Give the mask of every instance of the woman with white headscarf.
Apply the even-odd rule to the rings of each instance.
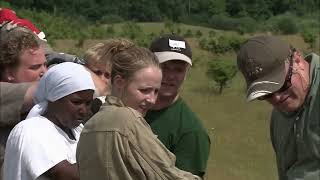
[[[79,179],[75,155],[80,133],[83,127],[81,122],[87,118],[94,92],[95,87],[90,74],[83,66],[73,63],[66,62],[57,65],[51,68],[42,78],[39,83],[35,97],[35,105],[30,112],[27,119],[19,123],[11,132],[7,141],[4,165],[4,180],[29,180],[56,179],[54,180],[66,179],[70,180],[75,179]]]

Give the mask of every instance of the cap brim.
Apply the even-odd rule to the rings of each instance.
[[[268,75],[267,75],[262,78],[260,78],[251,83],[249,87],[247,89],[247,101],[251,101],[268,94],[273,93],[280,89],[284,83],[286,74],[284,65],[285,64],[281,65],[272,72],[269,72]]]
[[[157,57],[160,63],[164,63],[164,62],[172,60],[181,60],[186,62],[192,66],[192,62],[190,58],[187,56],[183,54],[175,52],[167,51],[163,51],[165,52],[154,52],[154,53]]]

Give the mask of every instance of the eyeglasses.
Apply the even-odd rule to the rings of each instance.
[[[297,51],[295,50],[297,49],[293,48],[292,47],[290,55],[288,56],[289,62],[289,67],[288,72],[286,76],[285,81],[282,87],[277,91],[276,92],[265,95],[258,98],[258,100],[265,100],[270,98],[276,93],[281,93],[287,91],[292,85],[291,80],[293,72],[293,59],[294,53]]]

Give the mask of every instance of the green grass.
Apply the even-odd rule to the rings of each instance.
[[[188,38],[192,48],[195,64],[189,73],[186,81],[182,90],[182,96],[199,116],[209,133],[212,142],[210,158],[208,164],[206,179],[211,180],[272,180],[277,178],[275,159],[269,137],[269,122],[270,112],[272,108],[269,104],[262,102],[256,102],[248,103],[245,99],[245,87],[243,79],[239,72],[221,95],[216,94],[213,82],[208,79],[205,74],[208,61],[216,60],[217,56],[206,51],[200,49],[198,43],[199,38]],[[90,46],[103,40],[86,40],[83,47],[78,48],[74,47],[77,41],[71,40],[59,40],[54,43],[55,49],[65,52],[73,52],[81,55]],[[280,37],[287,40],[303,52],[310,52],[308,45],[304,43],[301,36],[292,35]],[[159,33],[164,27],[164,23],[139,23],[145,33]],[[188,28],[194,32],[199,30],[203,33],[203,37],[206,37],[210,31],[223,32],[201,27],[185,25],[179,25],[184,33]],[[222,54],[222,58],[235,59],[235,53]],[[122,24],[115,24],[114,28],[116,32],[121,32],[121,28]],[[319,46],[314,50],[319,54]],[[224,32],[229,34],[233,34],[236,32]]]
[[[188,79],[185,84],[182,95],[193,109],[199,116],[202,120],[209,133],[212,143],[211,155],[209,161],[207,179],[238,180],[265,180],[276,179],[276,169],[269,137],[269,113],[271,108],[268,104],[259,102],[249,103],[245,102],[243,83],[239,75],[234,80],[228,89],[225,90],[221,96],[210,91],[208,80],[205,76],[201,67],[197,67],[190,72]]]

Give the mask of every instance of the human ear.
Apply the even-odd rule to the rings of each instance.
[[[15,81],[15,78],[13,70],[9,69],[5,69],[2,75],[3,79],[2,77],[3,80],[11,83]]]
[[[125,87],[126,83],[126,79],[124,79],[121,75],[117,75],[113,78],[113,82],[112,86],[116,86],[114,87],[121,89]]]
[[[306,62],[302,56],[302,54],[298,51],[297,51],[295,52],[294,53],[293,59],[294,63],[294,70],[304,70],[306,63]]]

